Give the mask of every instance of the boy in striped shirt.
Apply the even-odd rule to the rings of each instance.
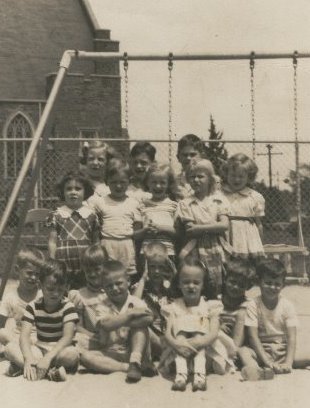
[[[39,273],[39,278],[43,296],[27,305],[22,321],[20,341],[20,348],[15,344],[11,343],[11,347],[7,347],[6,354],[11,363],[11,373],[16,367],[15,374],[19,370],[21,375],[23,370],[24,377],[28,380],[39,380],[47,377],[52,380],[57,381],[64,381],[66,378],[66,370],[76,371],[79,361],[79,353],[72,344],[76,328],[76,324],[79,320],[73,304],[64,297],[68,288],[66,270],[64,264],[58,261],[52,260],[48,260],[41,267]],[[33,325],[37,328],[37,341],[35,345],[32,345],[30,337]]]

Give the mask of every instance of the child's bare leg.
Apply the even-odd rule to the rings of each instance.
[[[1,329],[0,330],[0,344],[5,345],[14,340],[14,336],[12,334],[8,329],[4,328],[3,328]]]
[[[238,351],[239,357],[242,363],[243,367],[241,371],[241,374],[244,380],[254,381],[261,380],[268,380],[274,378],[274,371],[270,368],[262,368],[259,366],[255,352],[251,348],[247,347],[241,347]]]
[[[187,382],[188,374],[187,359],[180,355],[175,356],[176,372],[176,376],[174,382],[172,386],[172,390],[177,391],[185,391]],[[177,339],[185,339],[188,337],[184,334],[181,333],[176,336]]]
[[[132,329],[131,332],[131,343],[130,341],[131,347],[130,359],[129,362],[132,363],[136,363],[140,365],[141,365],[142,359],[143,356],[146,349],[148,334],[146,329],[136,328],[138,329]]]
[[[115,372],[127,372],[129,365],[130,364],[126,363],[120,362],[110,357],[106,356],[100,351],[89,351],[83,350],[81,354],[80,360],[82,365],[86,368],[94,371],[98,373],[107,374]]]
[[[6,345],[4,353],[5,353],[5,356],[9,361],[22,368],[24,367],[24,358],[23,356],[18,342],[11,342]],[[43,357],[43,355],[41,351],[38,347],[34,346],[31,346],[31,350],[34,357],[34,358],[38,360]]]
[[[63,366],[66,370],[75,372],[77,369],[79,362],[79,354],[78,350],[74,347],[73,346],[69,346],[64,349],[60,352],[58,354],[55,360],[55,364],[57,368],[58,367]]]

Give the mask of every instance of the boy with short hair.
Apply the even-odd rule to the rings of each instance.
[[[284,286],[286,273],[285,267],[280,260],[265,258],[257,267],[257,274],[259,278],[259,283],[261,295],[248,302],[245,323],[247,329],[249,342],[251,348],[244,347],[240,349],[239,354],[244,367],[241,373],[244,379],[251,380],[271,379],[276,374],[283,374],[291,372],[293,365],[300,368],[309,365],[309,356],[301,355],[305,353],[296,353],[296,338],[297,318],[294,306],[291,302],[280,294]]]
[[[178,141],[177,154],[178,160],[182,167],[181,173],[177,175],[177,180],[175,195],[177,201],[181,200],[190,196],[193,194],[193,191],[187,180],[186,173],[190,165],[194,160],[198,160],[206,157],[206,151],[204,142],[200,138],[194,134],[186,134]]]
[[[68,289],[66,269],[64,263],[54,260],[49,260],[41,265],[39,273],[40,284],[43,296],[27,305],[22,321],[20,340],[20,347],[14,342],[8,344],[6,348],[6,356],[11,363],[10,372],[17,375],[18,371],[28,380],[40,380],[47,376],[50,380],[57,381],[62,381],[66,380],[66,369],[74,372],[77,368],[79,361],[79,356],[78,352],[72,344],[77,322],[79,319],[72,303],[67,300],[64,296]],[[37,343],[31,344],[30,336],[33,325],[37,330]]]
[[[44,259],[43,254],[37,250],[22,249],[17,255],[16,264],[16,270],[19,279],[18,286],[7,293],[5,295],[0,305],[0,345],[5,346],[10,342],[14,341],[18,344],[21,326],[21,321],[28,303],[36,299],[41,293],[38,289],[38,281],[39,269]],[[36,338],[34,329],[33,329],[32,336],[34,342]]]
[[[109,260],[104,263],[103,283],[103,287],[106,293],[106,297],[102,303],[97,309],[97,327],[99,332],[102,349],[95,351],[82,351],[81,358],[81,363],[87,368],[100,373],[110,373],[118,371],[127,373],[126,381],[130,383],[138,382],[141,378],[142,374],[146,376],[151,376],[156,375],[156,371],[154,367],[150,365],[142,367],[142,363],[146,355],[148,344],[148,333],[147,328],[153,322],[153,317],[150,311],[142,300],[130,294],[128,290],[129,286],[129,282],[125,268],[119,261]]]

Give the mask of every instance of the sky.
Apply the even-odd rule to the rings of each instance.
[[[193,54],[198,53],[225,54],[249,53],[253,50],[257,53],[309,52],[310,24],[310,0],[205,0],[159,0],[155,1],[125,0],[90,0],[98,21],[103,28],[111,29],[111,38],[120,41],[120,52],[131,54]],[[194,133],[207,140],[210,114],[214,118],[217,129],[223,131],[225,140],[251,140],[250,79],[249,61],[175,62],[173,70],[173,133],[177,139],[187,133]],[[274,143],[283,140],[294,140],[293,68],[291,60],[260,60],[255,63],[255,107],[256,139],[274,142],[272,151],[277,154],[272,157],[274,183],[283,187],[283,180],[294,165],[294,146]],[[168,75],[167,62],[131,62],[129,66],[129,130],[131,138],[166,139],[168,132]],[[298,136],[300,140],[309,140],[310,124],[309,118],[310,106],[310,94],[308,90],[310,82],[310,60],[305,59],[298,62]],[[257,156],[257,163],[260,168],[260,177],[266,179],[268,166],[267,155]],[[307,161],[310,154],[310,145],[301,145],[301,161]],[[266,145],[259,145],[255,151],[260,154],[266,154]],[[232,145],[230,153],[240,151],[240,146]],[[251,149],[243,146],[244,151],[251,154]]]

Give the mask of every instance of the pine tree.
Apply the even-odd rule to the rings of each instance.
[[[207,143],[206,148],[206,153],[207,157],[212,163],[214,167],[216,173],[219,174],[222,165],[227,159],[228,153],[225,147],[225,143],[221,141],[224,132],[217,131],[213,117],[212,118],[212,114],[210,117],[209,140],[214,140],[218,142]]]

